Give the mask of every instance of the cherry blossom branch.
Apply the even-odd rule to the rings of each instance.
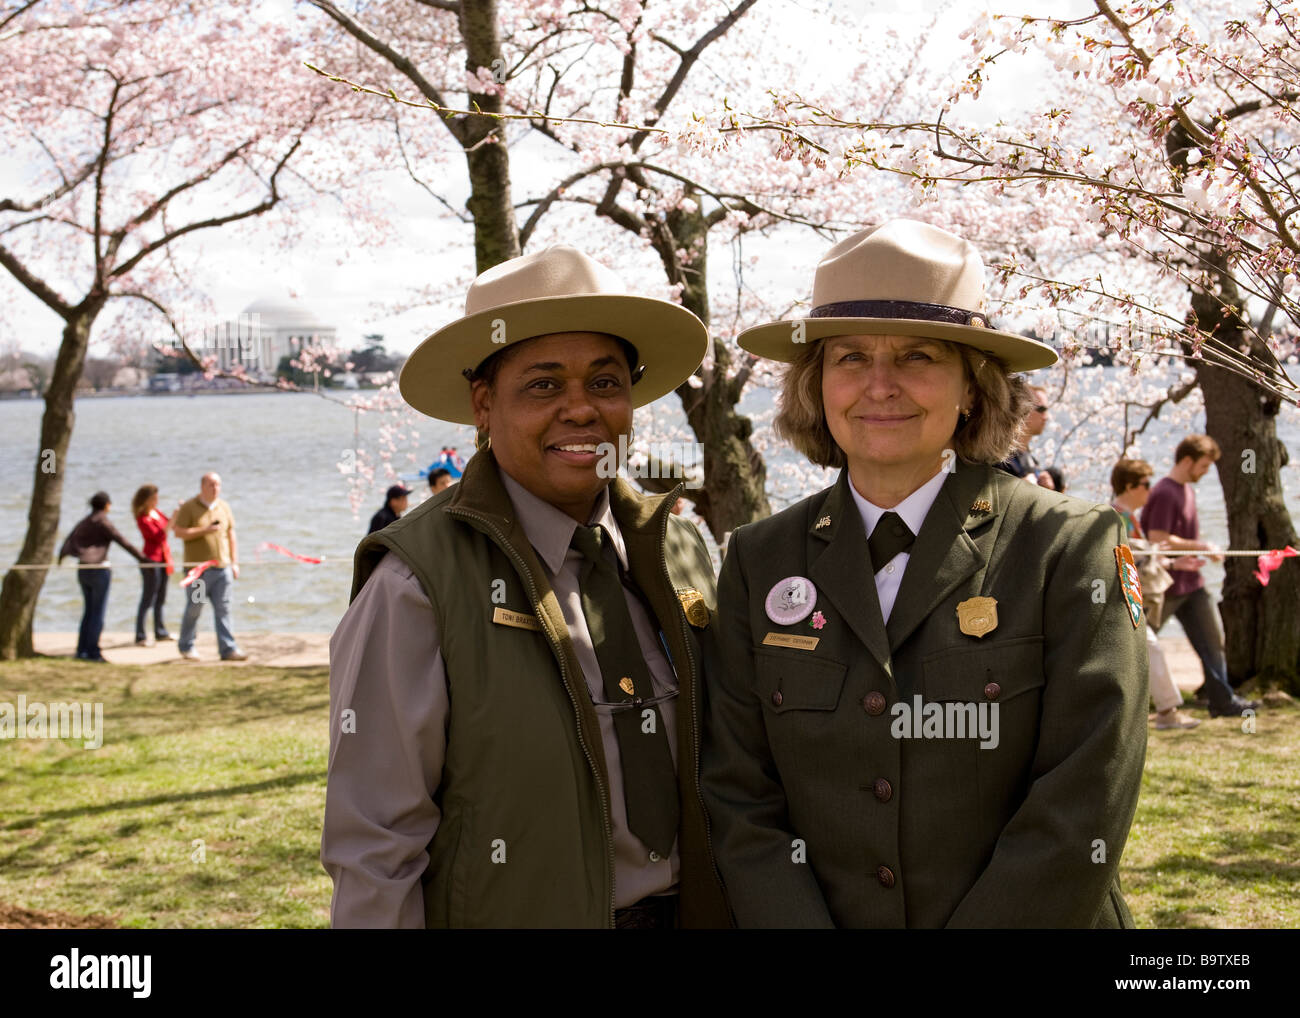
[[[753,7],[757,0],[743,0],[707,32],[699,38],[693,46],[683,54],[673,75],[655,102],[656,121],[661,118],[685,81],[694,65],[707,47],[724,35],[746,13]],[[650,129],[639,130],[629,145],[633,152],[639,151]]]
[[[327,79],[347,86],[357,93],[377,96],[407,107],[432,110],[449,121],[453,117],[484,117],[499,121],[530,121],[539,120],[549,123],[584,125],[661,134],[667,136],[673,133],[666,129],[649,125],[589,118],[553,116],[537,109],[521,113],[488,112],[478,108],[470,109],[458,109],[432,99],[417,101],[401,97],[392,89],[381,91],[352,81],[344,76],[332,74],[310,63],[303,63],[307,68]],[[318,5],[324,0],[309,0]]]
[[[311,5],[332,18],[351,36],[368,49],[378,54],[386,60],[417,88],[430,107],[445,110],[442,94],[420,71],[410,59],[387,44],[353,17],[328,0],[307,0]],[[331,75],[324,75],[332,81],[341,81],[355,92],[366,91],[378,96],[383,94]],[[447,127],[458,141],[463,141],[460,126],[448,120]],[[310,68],[318,74],[326,73],[308,64]],[[405,103],[410,106],[419,106],[421,103]],[[461,8],[457,3],[456,10]]]
[[[66,321],[71,317],[72,306],[51,287],[28,270],[11,251],[0,244],[0,264],[20,283],[47,306]]]
[[[110,275],[114,278],[125,276],[140,262],[155,251],[190,233],[200,230],[214,228],[233,222],[257,216],[273,208],[281,198],[278,188],[278,176],[302,144],[303,139],[301,134],[278,161],[269,179],[269,195],[262,202],[239,211],[194,222],[167,232],[151,243],[144,246],[133,256],[116,268]]]
[[[11,11],[6,13],[0,21],[0,31],[3,31],[7,26],[24,13],[38,4],[42,0],[29,0],[25,3],[22,3],[17,7]]]
[[[1158,418],[1160,412],[1166,404],[1180,402],[1193,392],[1198,387],[1198,381],[1194,377],[1168,391],[1165,396],[1152,405],[1125,403],[1126,430],[1124,444],[1125,449],[1131,446],[1151,422]],[[1140,426],[1131,431],[1127,429],[1127,411],[1130,406],[1141,407],[1147,410],[1147,415]]]

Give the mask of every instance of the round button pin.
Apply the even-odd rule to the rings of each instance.
[[[816,589],[809,579],[799,576],[791,576],[783,579],[772,587],[765,601],[766,614],[770,620],[778,625],[791,625],[801,621],[810,615],[816,605],[817,597]]]

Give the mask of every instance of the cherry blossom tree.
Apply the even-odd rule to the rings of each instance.
[[[0,139],[19,174],[10,194],[0,194],[0,265],[15,284],[60,317],[63,324],[58,356],[48,385],[34,470],[29,524],[16,565],[42,567],[51,561],[59,523],[66,454],[74,424],[74,393],[95,327],[110,304],[130,303],[168,321],[180,343],[187,341],[184,307],[193,306],[197,292],[185,281],[186,256],[201,233],[288,210],[292,205],[314,202],[322,189],[337,187],[345,169],[325,153],[312,158],[313,147],[336,122],[343,99],[293,59],[301,40],[294,23],[262,19],[252,0],[210,4],[178,0],[34,0],[0,8],[0,53],[7,70],[0,78]],[[31,619],[45,575],[43,567],[9,570],[0,593],[0,658],[32,655]],[[302,169],[311,160],[311,187]]]
[[[631,277],[645,291],[657,288],[711,325],[714,336],[701,368],[677,390],[689,436],[702,448],[704,487],[686,492],[716,538],[770,511],[763,436],[737,407],[749,384],[771,382],[770,370],[726,341],[737,327],[781,310],[745,282],[744,241],[791,225],[827,236],[854,222],[830,206],[826,169],[775,158],[758,165],[718,158],[695,140],[679,140],[702,126],[691,113],[721,91],[738,98],[763,96],[770,81],[818,75],[816,49],[848,41],[867,27],[838,24],[824,11],[768,7],[760,19],[754,0],[685,5],[663,1],[586,3],[570,10],[547,0],[468,4],[396,0],[347,7],[327,0],[310,0],[370,53],[324,48],[318,66],[337,80],[391,101],[400,157],[421,183],[442,178],[428,192],[451,212],[474,226],[478,270],[531,244],[582,237],[582,246]],[[446,151],[433,140],[432,111],[465,153],[470,188],[463,212],[450,195]],[[877,73],[873,81],[886,109],[909,74],[908,52],[896,45],[889,60],[879,32],[872,32],[873,67],[897,67],[896,76]],[[709,278],[710,249],[729,249],[734,287]],[[879,194],[845,196],[857,217],[888,204]],[[501,150],[493,174],[479,173],[470,159],[489,147]],[[653,430],[638,426],[640,452],[648,456],[647,430],[662,438],[670,425],[657,413]],[[519,213],[515,247],[501,224]],[[511,194],[521,164],[527,193],[521,198]],[[670,479],[641,478],[645,487],[668,490]],[[657,265],[660,283],[641,285]],[[807,35],[803,52],[790,40]],[[496,28],[483,22],[491,9]]]

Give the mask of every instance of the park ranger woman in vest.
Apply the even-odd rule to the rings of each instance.
[[[1029,403],[1025,381],[1008,373],[1051,365],[1057,356],[1044,344],[990,328],[981,312],[985,269],[972,244],[930,225],[899,219],[846,239],[831,250],[816,269],[811,317],[752,328],[738,340],[750,352],[789,363],[775,427],[814,463],[842,469],[835,485],[732,535],[721,574],[708,681],[703,786],[719,868],[739,926],[1076,927],[1132,925],[1117,882],[1117,867],[1136,805],[1145,750],[1147,687],[1140,596],[1119,519],[1113,510],[1032,486],[993,468],[1010,450]]]
[[[712,564],[698,530],[670,512],[677,495],[644,498],[609,469],[632,428],[632,410],[672,391],[698,367],[708,342],[703,323],[679,305],[629,294],[615,274],[575,249],[560,246],[506,262],[480,275],[468,292],[465,317],[433,334],[411,355],[400,376],[401,395],[416,409],[436,419],[478,427],[478,449],[459,482],[360,543],[350,606],[331,642],[331,740],[322,859],[334,882],[334,926],[518,927],[717,926],[729,921],[711,855],[697,779],[702,646],[714,599]]]

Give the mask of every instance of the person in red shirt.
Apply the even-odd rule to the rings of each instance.
[[[163,641],[175,639],[167,630],[163,618],[163,609],[167,585],[167,577],[173,574],[174,569],[168,541],[168,532],[172,525],[171,520],[158,509],[158,488],[153,485],[142,485],[132,498],[132,512],[144,540],[143,551],[147,562],[141,565],[142,591],[137,614],[136,631],[136,644],[140,646],[152,646],[156,640]],[[154,617],[154,638],[147,637],[146,620],[151,609]]]

